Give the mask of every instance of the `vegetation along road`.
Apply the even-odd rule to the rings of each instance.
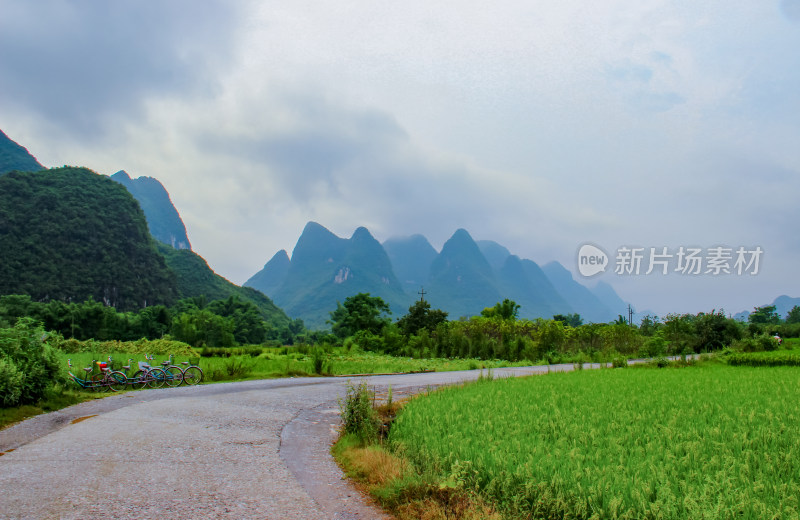
[[[328,452],[339,423],[337,399],[344,395],[348,378],[304,378],[242,382],[123,393],[29,419],[0,433],[0,518],[157,518],[167,513],[193,518],[342,519],[384,518],[381,512],[373,507],[345,479]],[[482,371],[468,371],[365,377],[378,394],[390,387],[395,398],[435,386],[477,378]],[[494,377],[518,376],[556,370],[572,370],[572,365],[495,369]]]

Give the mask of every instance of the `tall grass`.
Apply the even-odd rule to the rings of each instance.
[[[397,452],[410,459],[421,471],[436,472],[441,480],[489,498],[512,518],[597,518],[732,519],[799,518],[800,509],[800,368],[757,369],[710,366],[685,369],[580,371],[448,388],[409,402],[391,429],[390,442]]]

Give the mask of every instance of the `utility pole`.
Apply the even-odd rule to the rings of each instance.
[[[421,290],[417,293],[421,295],[420,299],[420,303],[424,301],[424,296],[426,293],[424,290],[424,286],[421,286]]]
[[[629,324],[631,326],[633,326],[632,322],[633,310],[630,304],[628,304],[628,308]]]

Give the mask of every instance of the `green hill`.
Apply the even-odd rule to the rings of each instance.
[[[140,206],[124,187],[108,178],[84,168],[65,167],[37,172],[12,172],[0,178],[0,294],[28,294],[35,300],[83,301],[91,298],[122,310],[131,310],[155,304],[171,304],[178,296],[175,277],[157,251]]]
[[[263,318],[274,326],[281,326],[288,325],[289,319],[286,314],[271,301],[267,296],[255,289],[248,287],[239,287],[214,272],[203,258],[188,249],[179,250],[162,243],[158,243],[158,250],[164,256],[167,264],[176,275],[179,298],[187,298],[203,296],[209,301],[225,299],[231,296],[237,296],[242,300],[249,301],[255,304],[259,309]]]
[[[4,132],[0,131],[0,175],[13,171],[38,171],[43,169],[43,166],[29,153],[27,149],[10,139]]]

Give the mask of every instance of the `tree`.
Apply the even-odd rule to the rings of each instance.
[[[237,295],[233,295],[225,300],[217,300],[208,304],[207,309],[215,314],[232,319],[234,326],[234,337],[236,341],[241,344],[259,344],[266,340],[267,332],[267,328],[265,323],[260,314],[258,307],[253,303],[249,301],[240,299]]]
[[[770,305],[768,306],[756,307],[754,311],[749,315],[748,320],[750,323],[761,324],[778,324],[782,321],[776,310],[776,305]]]
[[[717,350],[729,345],[733,340],[741,338],[741,330],[734,320],[726,317],[724,311],[715,312],[713,309],[711,313],[699,313],[694,321],[695,335],[695,341],[694,348],[695,352]]]
[[[332,324],[332,331],[337,337],[344,338],[352,335],[359,331],[366,331],[376,335],[380,333],[385,325],[391,320],[383,314],[391,314],[388,304],[380,297],[371,297],[369,293],[359,293],[345,299],[344,305],[337,302],[337,309],[330,313],[331,318],[328,322]]]
[[[234,323],[232,318],[223,317],[213,313],[206,309],[201,309],[183,313],[173,318],[171,332],[174,338],[196,347],[206,346],[219,347],[231,347],[235,345],[234,332]]]
[[[641,320],[639,327],[640,333],[644,336],[652,336],[661,328],[661,324],[657,316],[652,316],[648,314],[644,316]]]
[[[515,321],[517,317],[520,305],[507,298],[502,301],[504,302],[499,302],[492,307],[488,307],[481,311],[481,315],[488,318],[495,317],[499,317],[505,320]]]
[[[553,316],[553,320],[562,322],[563,324],[574,328],[582,325],[583,323],[582,319],[579,314],[575,313],[565,315],[561,314],[557,314]]]
[[[786,323],[791,324],[796,323],[800,323],[800,308],[796,304],[787,314],[785,319]]]
[[[431,306],[427,301],[419,300],[409,308],[408,314],[400,318],[397,322],[398,327],[408,336],[417,334],[421,329],[425,329],[430,332],[436,329],[437,326],[447,320],[448,313],[438,309],[431,310]]]

